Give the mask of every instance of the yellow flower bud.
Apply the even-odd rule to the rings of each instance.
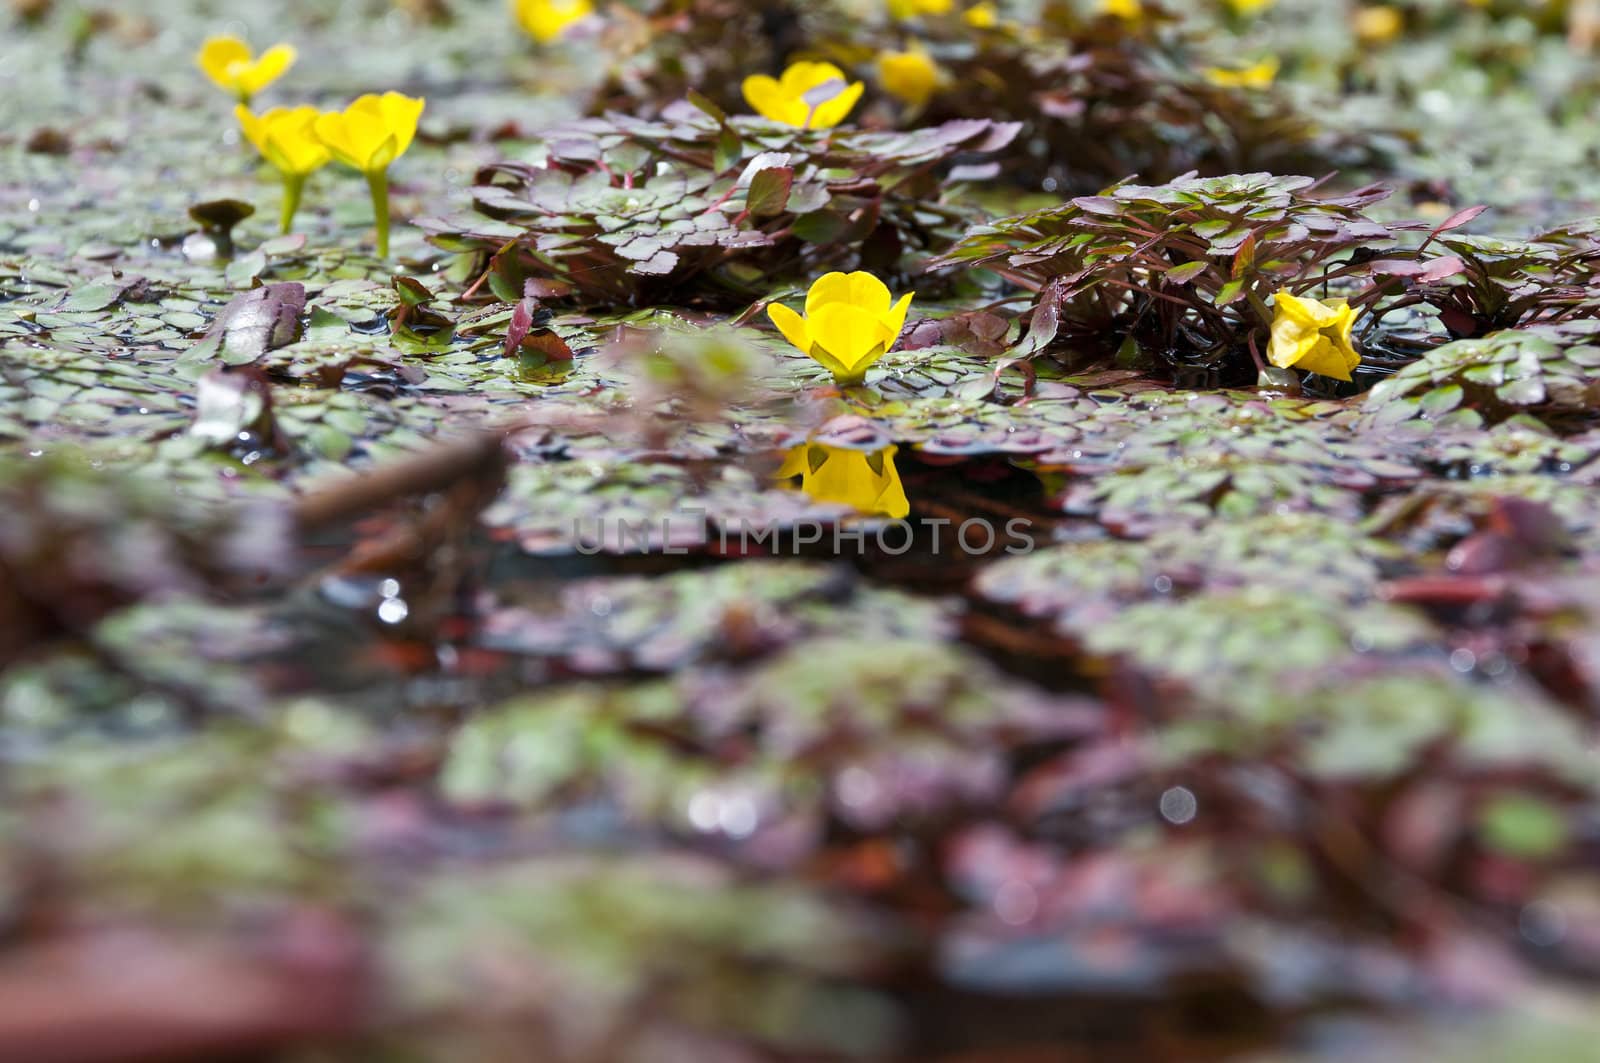
[[[1275,317],[1271,330],[1268,360],[1279,368],[1298,368],[1341,380],[1350,380],[1352,372],[1360,363],[1360,356],[1353,347],[1351,335],[1357,312],[1341,299],[1324,302],[1315,299],[1295,296],[1286,290],[1280,290],[1275,297]]]

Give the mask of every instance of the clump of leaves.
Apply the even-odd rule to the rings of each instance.
[[[1590,318],[1600,315],[1600,229],[1591,223],[1577,223],[1549,231],[1523,241],[1468,234],[1441,235],[1439,242],[1459,264],[1458,269],[1444,276],[1420,263],[1393,263],[1395,276],[1417,276],[1407,296],[1390,304],[1385,311],[1423,303],[1436,309],[1442,323],[1454,338],[1472,338],[1523,325]],[[1483,208],[1470,208],[1451,220],[1463,223],[1481,213]]]
[[[1524,412],[1546,419],[1587,422],[1600,399],[1600,322],[1586,319],[1500,332],[1482,338],[1460,340],[1438,347],[1371,389],[1365,409],[1383,423],[1420,419],[1467,428],[1504,421]]]
[[[1279,288],[1304,295],[1382,272],[1369,261],[1407,225],[1382,225],[1363,212],[1389,195],[1387,187],[1374,184],[1338,197],[1316,197],[1313,179],[1260,173],[1213,178],[1186,176],[1164,185],[1117,184],[1099,195],[977,226],[936,265],[983,265],[1041,296],[1020,353],[1036,354],[1053,343],[1081,350],[1103,350],[1128,338],[1173,367],[1227,373],[1249,367],[1249,352],[1260,358],[1274,317],[1267,299]],[[1385,283],[1369,282],[1348,299],[1357,308],[1369,307],[1385,293]],[[1394,251],[1395,260],[1409,263],[1414,255]]]
[[[1068,3],[1045,3],[1037,27],[1007,20],[978,33],[957,20],[929,23],[927,49],[950,76],[928,107],[927,120],[983,116],[1024,121],[1024,132],[1005,161],[1008,175],[1026,185],[1071,193],[1090,193],[1133,172],[1161,182],[1191,171],[1214,175],[1261,169],[1279,172],[1327,168],[1356,157],[1353,148],[1321,131],[1275,88],[1244,90],[1212,84],[1194,72],[1186,55],[1195,42],[1160,5],[1146,3],[1141,19],[1086,17]]]
[[[478,216],[421,222],[442,248],[491,256],[498,289],[522,290],[525,276],[552,278],[589,301],[641,305],[667,298],[742,301],[769,291],[774,278],[833,269],[867,268],[886,278],[904,276],[903,255],[944,251],[972,213],[954,200],[946,179],[970,176],[947,166],[955,157],[992,154],[1013,139],[1017,127],[985,120],[960,122],[908,132],[800,131],[755,118],[729,118],[703,100],[704,110],[679,104],[657,122],[612,115],[553,130],[538,145],[535,162],[499,162],[479,172],[473,194]]]
[[[617,3],[609,9],[604,52],[610,60],[606,78],[591,100],[590,112],[597,115],[613,109],[642,117],[656,117],[665,105],[697,90],[727,109],[743,109],[739,86],[746,75],[771,71],[819,38],[848,37],[855,26],[831,3],[810,2],[802,5],[786,0],[752,4],[742,0],[646,0],[637,11]]]

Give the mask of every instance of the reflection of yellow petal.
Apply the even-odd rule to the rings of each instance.
[[[812,344],[806,321],[796,312],[783,304],[773,303],[767,307],[768,316],[787,340],[801,351],[809,354]]]
[[[911,510],[893,459],[898,448],[892,446],[870,453],[819,444],[812,444],[790,450],[778,474],[780,478],[800,475],[804,492],[816,502],[848,505],[864,513],[888,516],[894,519],[904,518]]]
[[[805,474],[810,471],[807,455],[809,447],[805,444],[801,444],[786,451],[781,466],[773,476],[778,479],[785,479]]]
[[[818,345],[839,362],[850,375],[856,375],[883,354],[884,348],[879,320],[860,308],[846,304],[832,303],[820,307],[814,315],[808,315],[807,322],[814,347]]]
[[[249,63],[252,54],[247,44],[238,38],[230,36],[220,36],[207,39],[203,44],[196,58],[197,66],[219,87],[230,92],[238,91],[233,70],[237,64]]]

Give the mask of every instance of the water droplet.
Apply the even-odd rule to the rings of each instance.
[[[379,593],[382,598],[398,598],[401,592],[401,585],[398,580],[391,578],[386,578],[381,581],[379,585]]]
[[[1182,825],[1190,822],[1196,817],[1198,810],[1198,802],[1196,796],[1186,787],[1179,786],[1170,788],[1161,795],[1159,802],[1160,813],[1167,821],[1176,825]]]
[[[1018,879],[1010,879],[999,886],[994,895],[993,906],[996,916],[1007,925],[1020,926],[1030,921],[1038,912],[1038,900],[1036,892],[1029,884]]]
[[[379,605],[377,611],[378,618],[385,624],[397,624],[406,619],[409,614],[408,604],[403,599],[390,597],[385,599]]]
[[[1477,656],[1470,650],[1461,647],[1451,653],[1449,659],[1450,666],[1459,673],[1470,673],[1477,666]]]
[[[1566,935],[1567,921],[1563,912],[1554,904],[1540,901],[1528,904],[1519,912],[1518,925],[1520,934],[1530,943],[1538,947],[1550,947],[1560,942]]]
[[[724,833],[733,838],[738,839],[747,837],[754,832],[758,823],[758,815],[754,802],[743,796],[724,800],[718,811],[717,821]]]

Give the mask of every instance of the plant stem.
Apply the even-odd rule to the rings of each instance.
[[[386,170],[378,170],[367,174],[367,178],[371,194],[374,212],[377,238],[376,253],[379,258],[387,258],[389,253],[389,232],[390,224],[387,179]]]
[[[287,234],[291,231],[293,220],[299,208],[306,176],[297,174],[283,174],[283,194],[280,220],[282,233]]]

